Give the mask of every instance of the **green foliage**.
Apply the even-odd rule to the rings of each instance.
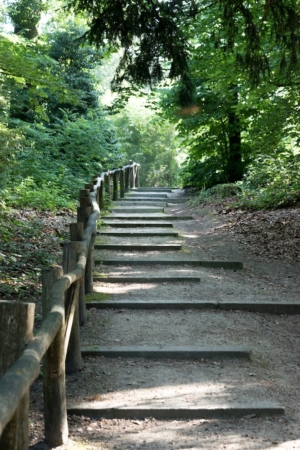
[[[226,173],[224,165],[224,161],[220,155],[217,154],[210,157],[197,160],[191,157],[187,158],[182,165],[180,172],[180,176],[183,187],[188,187],[209,188],[217,184],[226,182],[227,180]]]
[[[74,207],[74,202],[77,197],[79,188],[95,173],[102,172],[104,163],[106,168],[111,168],[119,164],[120,152],[114,134],[114,130],[112,126],[106,119],[104,115],[100,112],[94,117],[92,113],[90,118],[85,118],[74,116],[69,117],[64,112],[64,119],[58,119],[52,129],[40,124],[23,124],[22,130],[25,142],[15,155],[16,160],[10,176],[6,181],[6,187],[2,193],[2,198],[8,206],[31,206],[43,209],[54,209],[60,207]],[[20,127],[22,122],[18,122]]]
[[[51,74],[51,70],[57,63],[43,52],[38,44],[33,44],[17,36],[0,33],[0,81],[2,86],[6,82],[6,89],[11,90],[15,84],[19,88],[27,88],[29,93],[32,94],[32,99],[31,106],[39,112],[43,110],[42,106],[34,99],[38,98],[47,98],[50,94],[55,95],[62,101],[66,100],[77,102],[75,92],[68,88],[67,84],[62,79]]]
[[[242,190],[239,203],[241,207],[252,209],[258,209],[277,208],[294,205],[298,203],[300,199],[300,153],[295,155],[291,152],[287,152],[271,157],[266,156],[259,157],[249,166],[247,174],[244,181],[241,186]]]
[[[162,80],[167,70],[169,78],[183,77],[183,83],[188,80],[187,71],[188,45],[178,18],[188,20],[189,16],[194,15],[194,1],[190,4],[177,0],[158,2],[151,2],[144,0],[139,2],[128,0],[121,2],[117,0],[94,1],[90,0],[71,0],[68,5],[74,7],[76,13],[86,12],[89,18],[89,29],[86,33],[86,37],[92,42],[98,45],[119,45],[124,50],[113,81],[114,88],[122,87],[124,81],[141,85],[147,84],[152,85]],[[169,60],[169,67],[165,65],[165,60]]]
[[[126,155],[123,161],[133,160],[141,164],[140,179],[141,186],[178,186],[178,160],[179,142],[176,135],[174,126],[166,121],[157,119],[153,113],[142,107],[135,101],[130,105],[121,113],[111,117],[111,121],[115,124],[117,134],[119,139],[121,151]]]
[[[22,134],[20,130],[14,129],[9,129],[5,124],[0,122],[0,173],[2,174],[2,178],[0,181],[0,188],[3,183],[5,174],[9,166],[13,165],[12,157],[20,147],[24,139]]]
[[[217,203],[225,199],[231,198],[239,195],[243,191],[239,185],[232,183],[225,183],[223,184],[218,184],[208,189],[202,189],[195,197],[190,200],[190,204],[193,206],[200,204],[213,203]]]
[[[47,106],[47,111],[51,121],[58,117],[62,117],[61,110],[66,110],[82,115],[86,115],[90,109],[96,109],[99,105],[98,99],[99,93],[95,87],[95,81],[92,72],[101,62],[103,56],[103,52],[87,44],[83,45],[79,38],[84,32],[84,28],[77,26],[73,23],[69,23],[65,30],[58,29],[47,34],[47,40],[49,43],[49,56],[58,62],[51,72],[58,77],[63,79],[67,85],[75,91],[79,102],[75,104],[66,99],[62,102],[55,94],[50,97]]]
[[[74,210],[76,204],[68,192],[62,192],[61,187],[49,181],[45,181],[38,185],[31,177],[27,177],[17,185],[15,184],[8,183],[8,189],[2,189],[2,199],[5,203],[6,206],[18,208],[29,207],[33,207],[42,210],[54,210],[60,208],[73,208]]]
[[[257,210],[262,209],[279,208],[296,205],[300,202],[300,153],[294,154],[291,152],[285,152],[272,157],[261,156],[249,165],[247,173],[243,181],[235,184],[220,184],[206,190],[204,188],[192,201],[193,205],[209,203],[221,203],[226,205],[229,209],[236,208]]]
[[[28,39],[32,39],[36,37],[38,33],[37,27],[40,20],[42,11],[45,9],[45,6],[41,0],[19,0],[14,3],[10,4],[8,8],[8,13],[15,27],[15,33],[23,36]]]
[[[164,2],[143,0],[138,2],[131,0],[72,0],[66,4],[73,7],[76,13],[85,13],[89,18],[89,29],[86,35],[90,41],[102,45],[106,42],[112,45],[120,45],[125,50],[115,77],[116,84],[120,85],[124,80],[141,84],[151,84],[162,79],[165,73],[174,79],[180,76],[185,87],[182,91],[184,100],[191,99],[191,87],[188,64],[191,50],[198,31],[204,44],[208,33],[214,39],[214,45],[228,55],[234,54],[236,66],[246,68],[251,84],[258,85],[262,78],[268,76],[274,66],[290,75],[298,66],[298,56],[300,45],[300,13],[297,1],[284,0],[253,2],[230,0],[220,0],[209,3],[198,1],[183,2],[182,0],[173,0]],[[197,29],[196,23],[207,21],[206,25]]]
[[[3,173],[0,183],[2,208],[11,207],[32,207],[41,209],[72,208],[80,187],[90,179],[93,174],[101,172],[105,168],[119,166],[122,156],[116,140],[114,128],[108,121],[104,112],[98,105],[99,93],[96,89],[92,71],[102,58],[102,52],[87,45],[81,47],[78,38],[83,30],[72,24],[65,24],[66,28],[60,31],[53,31],[39,43],[30,43],[26,39],[11,35],[0,34],[0,160]],[[21,0],[15,4],[15,12],[26,4],[29,0]]]
[[[102,171],[104,167],[108,169],[120,164],[122,157],[116,138],[114,128],[109,122],[101,110],[91,112],[87,118],[70,116],[70,118],[65,114],[64,119],[57,119],[54,127],[55,131],[55,146],[60,152],[61,156],[68,166],[73,175],[78,175],[88,177],[93,173],[97,173]]]
[[[282,26],[281,33],[287,25],[287,14],[291,5],[285,1],[274,4],[264,24],[265,32],[260,34],[261,27],[254,28],[263,15],[261,2],[250,6],[244,2],[235,3],[230,0],[223,0],[220,9],[217,4],[212,3],[200,13],[186,30],[190,42],[189,75],[195,87],[192,107],[184,108],[180,107],[180,83],[174,83],[171,89],[164,88],[162,105],[165,116],[177,124],[177,129],[189,156],[181,171],[182,185],[209,188],[216,184],[242,180],[248,165],[254,162],[258,156],[276,158],[276,154],[289,150],[299,143],[299,97],[298,93],[299,79],[299,71],[294,68],[292,81],[287,79],[279,69],[279,62],[283,54],[288,50],[289,44],[284,42],[283,34],[274,36],[270,31],[280,19]],[[267,79],[261,76],[267,66],[258,67],[266,55],[270,71]],[[292,28],[299,25],[298,11],[296,11]],[[282,10],[283,16],[274,18],[276,8]],[[249,62],[250,74],[252,85],[245,67]],[[250,33],[254,33],[251,42]],[[273,45],[276,40],[278,46]]]

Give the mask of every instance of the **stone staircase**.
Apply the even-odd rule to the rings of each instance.
[[[82,390],[68,407],[68,413],[98,418],[136,418],[177,419],[181,420],[283,415],[286,406],[277,402],[276,391],[266,383],[257,381],[254,375],[252,349],[243,339],[243,329],[234,334],[237,322],[244,324],[241,311],[280,314],[300,313],[300,304],[296,302],[284,302],[274,297],[276,301],[268,300],[258,294],[254,286],[246,300],[242,300],[243,291],[250,287],[239,281],[238,272],[244,268],[241,261],[215,260],[202,249],[193,233],[197,226],[181,207],[186,200],[179,191],[168,189],[140,189],[130,191],[124,200],[113,203],[110,214],[104,217],[95,244],[95,276],[94,293],[87,296],[87,303],[91,316],[89,329],[83,333],[83,355],[89,358],[90,378],[97,378],[90,391]],[[225,271],[234,271],[236,284],[233,292],[225,275]],[[180,229],[180,223],[187,224],[185,229]],[[224,300],[226,288],[229,294]]]

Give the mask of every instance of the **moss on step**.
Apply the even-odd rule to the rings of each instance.
[[[104,301],[112,299],[112,298],[111,294],[104,293],[98,292],[94,292],[89,294],[88,293],[85,297],[86,304],[94,301]]]
[[[109,243],[108,238],[103,236],[104,235],[99,235],[101,236],[97,236],[95,242],[95,244],[105,244]]]
[[[94,276],[99,278],[100,277],[107,277],[107,274],[94,271],[93,273],[93,277]]]

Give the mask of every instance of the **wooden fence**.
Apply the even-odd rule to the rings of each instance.
[[[42,363],[45,431],[45,440],[52,448],[61,445],[67,441],[68,435],[65,374],[80,370],[82,366],[80,347],[79,326],[86,322],[85,294],[93,290],[93,250],[97,227],[97,221],[104,206],[106,194],[114,200],[124,197],[127,190],[139,186],[139,164],[132,162],[122,168],[109,171],[93,177],[91,184],[87,184],[80,192],[80,205],[77,209],[77,223],[70,225],[71,241],[64,243],[63,267],[44,269],[42,275],[42,292],[43,322],[37,334],[33,337],[34,303],[0,301],[0,450],[25,450],[28,446],[29,389],[34,380],[40,375]]]

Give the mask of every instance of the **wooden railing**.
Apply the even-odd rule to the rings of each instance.
[[[68,435],[65,374],[80,370],[82,366],[79,333],[79,324],[84,324],[86,319],[84,296],[93,289],[93,250],[97,227],[97,221],[104,206],[106,194],[114,200],[124,197],[127,190],[139,186],[139,164],[133,162],[119,169],[114,169],[93,177],[91,184],[85,185],[85,189],[80,191],[80,205],[77,210],[77,223],[70,225],[71,241],[64,244],[63,267],[44,269],[42,275],[42,290],[43,322],[37,334],[33,337],[34,303],[0,301],[0,376],[0,446],[0,450],[23,450],[28,448],[28,429],[29,389],[34,380],[40,375],[42,362],[44,403],[45,441],[52,447],[59,446],[66,442]]]

